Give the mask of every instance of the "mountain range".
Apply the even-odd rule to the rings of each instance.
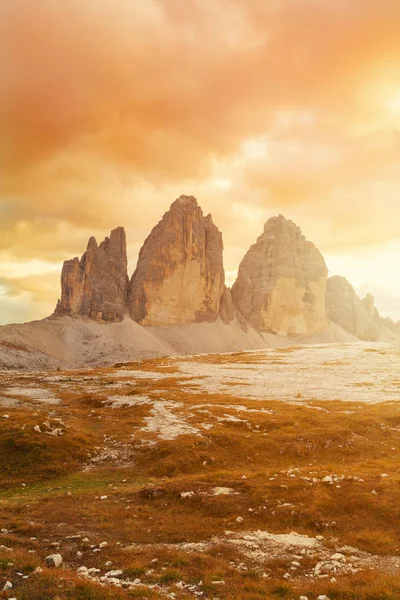
[[[363,340],[390,342],[400,346],[400,324],[381,317],[370,294],[361,300],[347,279],[339,276],[328,278],[328,270],[323,256],[294,223],[281,215],[268,219],[261,234],[240,263],[237,279],[230,290],[225,284],[222,235],[210,215],[205,216],[195,197],[183,195],[174,202],[144,242],[134,273],[129,280],[125,230],[118,226],[100,245],[92,236],[82,257],[65,261],[61,276],[61,297],[52,316],[40,321],[0,327],[0,369],[34,370],[105,365],[164,355],[226,352],[282,346],[294,343],[322,343]]]

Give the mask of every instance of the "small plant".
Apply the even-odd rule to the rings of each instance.
[[[164,584],[168,584],[179,581],[182,579],[182,573],[177,570],[172,569],[165,571],[160,578],[160,583]]]
[[[283,585],[279,585],[272,590],[272,594],[280,598],[284,598],[288,597],[291,593],[291,589],[288,585],[282,584]]]

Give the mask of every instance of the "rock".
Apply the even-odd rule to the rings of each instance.
[[[105,572],[105,577],[108,578],[115,578],[120,576],[124,573],[123,572],[122,570],[113,570],[106,573]]]
[[[328,278],[327,289],[327,307],[329,319],[338,325],[343,329],[361,340],[374,341],[379,339],[382,325],[380,316],[374,305],[374,299],[372,295],[367,295],[364,299],[360,299],[352,286],[344,277],[338,276]]]
[[[112,232],[99,246],[94,237],[90,238],[87,248],[81,259],[75,258],[64,263],[61,279],[62,294],[56,308],[56,314],[83,315],[95,320],[108,321],[119,321],[123,319],[126,311],[126,299],[128,284],[126,242],[126,236],[123,228],[119,227]]]
[[[9,581],[6,581],[6,582],[3,588],[3,591],[7,592],[8,591],[12,589],[13,588],[13,584]]]
[[[78,574],[86,574],[88,572],[88,568],[86,566],[82,566],[78,568],[77,571]]]
[[[239,323],[243,331],[247,332],[248,328],[248,324],[246,320],[241,313],[237,309],[233,302],[231,290],[225,286],[221,300],[220,309],[220,317],[222,321],[226,324],[230,324],[236,319]]]
[[[160,326],[217,320],[220,309],[221,301],[224,291],[224,275],[222,255],[222,235],[214,224],[211,215],[205,217],[195,198],[191,196],[181,196],[171,205],[170,209],[152,231],[146,240],[140,252],[136,269],[131,280],[128,303],[131,317],[141,325]]]
[[[54,554],[47,556],[45,559],[46,566],[50,567],[51,568],[56,568],[60,566],[62,564],[63,560],[61,555],[59,554]]]
[[[341,553],[336,553],[331,556],[331,560],[336,561],[342,562],[346,562],[346,557]]]
[[[321,596],[318,596],[317,600],[330,600],[328,596],[324,595],[319,595]]]
[[[307,335],[322,332],[327,326],[325,294],[328,271],[323,257],[313,244],[305,239],[300,230],[293,222],[280,215],[267,221],[262,234],[247,252],[239,267],[238,277],[232,288],[232,296],[235,306],[257,331],[275,333],[283,335]]]
[[[233,303],[231,291],[225,287],[223,293],[221,300],[220,307],[220,315],[223,322],[227,324],[231,323],[234,320],[236,312],[235,307]]]

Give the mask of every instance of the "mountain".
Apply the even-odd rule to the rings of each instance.
[[[367,341],[385,341],[394,343],[398,343],[400,336],[400,326],[389,319],[383,319],[375,306],[374,297],[369,293],[365,298],[361,299],[357,294],[353,287],[348,280],[340,276],[333,276],[328,279],[327,286],[327,304],[328,316],[330,320],[352,335],[359,339]]]
[[[310,335],[322,332],[327,326],[325,298],[328,272],[325,262],[321,254],[312,243],[306,240],[301,231],[293,222],[280,215],[267,221],[263,232],[249,249],[239,266],[238,277],[232,288],[232,297],[234,303],[248,322],[258,331],[275,333],[283,335]]]
[[[183,195],[172,204],[169,210],[151,232],[141,249],[136,269],[131,279],[128,301],[128,309],[132,318],[140,324],[148,326],[161,326],[209,321],[215,321],[219,313],[224,288],[223,249],[222,234],[214,224],[211,215],[204,216],[202,211],[194,197]]]
[[[117,227],[99,246],[94,237],[90,238],[86,251],[79,261],[77,257],[64,263],[61,276],[61,300],[57,303],[56,314],[77,315],[86,316],[94,320],[107,321],[119,321],[123,319],[126,311],[126,298],[128,285],[126,237],[123,227]]]
[[[372,295],[361,300],[347,281],[337,276],[327,281],[327,267],[321,254],[293,222],[280,215],[267,221],[262,234],[247,252],[240,265],[237,279],[230,291],[225,285],[222,235],[209,214],[205,217],[194,196],[180,196],[151,232],[141,249],[136,269],[129,282],[127,270],[126,236],[123,227],[117,227],[99,246],[92,236],[82,257],[65,261],[61,276],[61,297],[53,315],[41,321],[0,327],[0,369],[30,370],[65,369],[112,364],[160,356],[231,352],[287,346],[295,339],[297,344],[351,342],[360,339],[386,341],[400,345],[400,325],[379,316]]]

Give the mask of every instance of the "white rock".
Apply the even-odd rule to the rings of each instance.
[[[243,517],[240,516],[236,518],[236,522],[238,523],[242,523],[244,521]]]
[[[123,571],[121,570],[111,570],[105,574],[105,577],[110,578],[114,578],[119,576],[123,574]]]
[[[181,492],[180,496],[182,497],[180,498],[189,498],[194,496],[196,494],[192,491],[188,491],[186,492]]]
[[[45,560],[47,566],[52,568],[56,568],[60,566],[62,564],[63,560],[61,555],[59,554],[53,554],[46,557]]]
[[[339,561],[339,562],[343,561],[344,563],[343,559],[346,560],[346,557],[342,554],[340,553],[336,553],[331,556],[331,560],[335,561]]]
[[[11,582],[7,581],[6,582],[3,588],[3,591],[7,592],[8,591],[12,589],[13,588],[13,584]]]

